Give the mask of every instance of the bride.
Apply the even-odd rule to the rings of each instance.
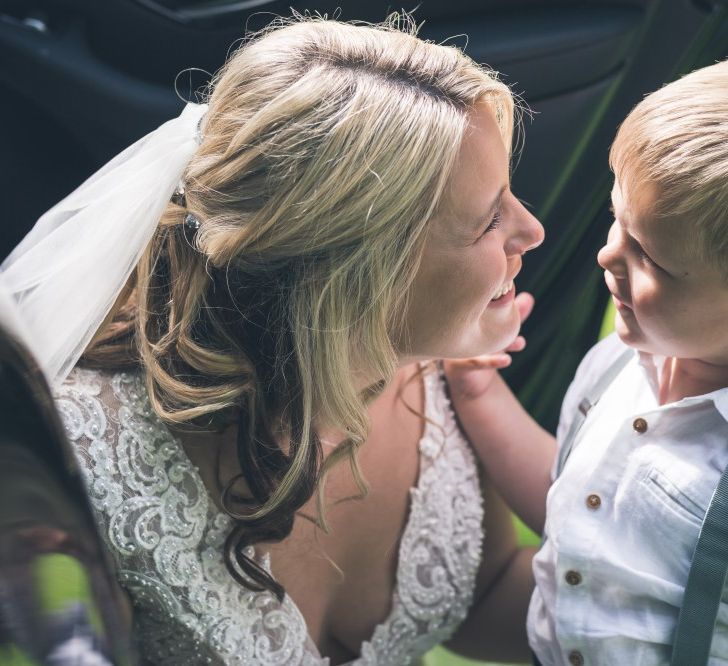
[[[2,286],[16,298],[18,330],[56,385],[57,403],[83,469],[96,516],[131,603],[142,662],[153,664],[408,664],[440,642],[472,658],[527,658],[524,619],[531,586],[530,551],[517,549],[508,511],[485,477],[449,406],[446,383],[434,358],[464,358],[519,347],[518,329],[531,301],[512,286],[524,253],[541,242],[544,231],[509,190],[509,162],[515,105],[508,87],[457,49],[424,42],[393,20],[382,26],[358,26],[320,19],[299,18],[276,24],[242,45],[213,81],[207,104],[195,105],[124,152],[46,215],[2,266]]]

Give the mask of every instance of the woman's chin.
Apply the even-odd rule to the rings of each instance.
[[[520,317],[516,308],[514,305],[506,321],[498,322],[496,325],[490,322],[481,329],[481,340],[478,346],[480,350],[469,356],[476,356],[490,354],[500,353],[513,342],[519,333],[520,329]]]
[[[516,306],[515,302],[512,302],[510,307],[504,320],[497,330],[493,331],[498,340],[493,342],[494,349],[499,352],[512,343],[519,333],[521,326],[521,322],[520,315]]]

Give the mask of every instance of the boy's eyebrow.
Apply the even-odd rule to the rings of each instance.
[[[660,263],[653,252],[638,238],[632,232],[629,217],[626,211],[622,210],[618,216],[617,213],[617,208],[614,202],[614,193],[612,193],[612,202],[609,206],[609,210],[611,210],[614,217],[619,223],[625,233],[636,243],[641,247],[650,258],[657,260],[657,263]],[[625,226],[625,222],[627,222],[629,226]]]
[[[665,265],[658,253],[655,253],[652,248],[647,247],[641,240],[636,237],[630,228],[624,224],[626,220],[629,224],[629,219],[622,210],[622,214],[618,216],[614,203],[614,199],[612,196],[610,207],[610,209],[613,214],[625,233],[638,245],[642,248],[645,253],[659,265]]]

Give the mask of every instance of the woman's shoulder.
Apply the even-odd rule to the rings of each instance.
[[[53,389],[54,398],[69,440],[76,445],[87,445],[91,442],[102,437],[107,433],[109,418],[118,406],[118,401],[114,396],[112,385],[117,373],[79,368],[74,368],[64,382]]]
[[[143,378],[139,372],[121,372],[81,368],[77,367],[73,369],[65,381],[54,389],[54,398],[69,440],[77,447],[87,449],[94,441],[115,439],[120,431],[118,427],[124,409],[134,409],[143,414],[148,411],[141,404],[137,404],[144,391]]]
[[[129,484],[137,483],[151,494],[159,490],[158,485],[144,486],[143,481],[147,475],[158,476],[167,468],[166,456],[175,446],[173,436],[153,411],[147,396],[142,373],[75,368],[64,382],[54,390],[54,398],[67,436],[86,481],[89,498],[95,509],[108,518],[120,507],[124,495],[133,494]]]
[[[134,413],[137,417],[150,421],[158,421],[153,412],[147,395],[143,373],[139,370],[125,371],[90,369],[78,367],[73,369],[65,381],[54,389],[54,399],[63,419],[69,438],[74,441],[84,437],[92,439],[100,436],[106,431],[99,426],[108,421],[116,422],[126,413]]]
[[[114,401],[111,386],[116,372],[74,368],[64,382],[53,389],[53,396],[67,436],[86,484],[87,493],[93,507],[103,513],[109,511],[121,502],[121,494],[118,482],[120,475],[113,453],[118,434],[117,421],[118,404]],[[96,492],[103,487],[103,493]]]
[[[146,660],[158,664],[217,663],[224,652],[224,663],[261,663],[252,658],[258,630],[252,626],[268,612],[271,600],[237,586],[227,572],[221,553],[231,525],[229,518],[217,512],[198,473],[175,437],[151,408],[142,373],[75,369],[56,393],[57,404],[85,478],[87,493],[108,549],[115,562],[117,578],[133,600],[135,637]],[[233,660],[232,649],[241,651],[243,659]]]
[[[208,517],[208,497],[199,475],[174,436],[152,409],[141,372],[113,372],[76,368],[56,393],[55,398],[67,435],[85,477],[87,492],[111,551],[121,569],[129,572],[154,571],[158,566],[150,561],[167,537],[171,536],[177,548],[183,540],[186,548],[193,549],[198,546]]]
[[[131,380],[141,381],[140,373],[136,372],[129,373],[110,370],[90,369],[76,366],[69,374],[62,384],[54,387],[53,395],[59,409],[69,405],[88,408],[97,401],[107,409],[118,406],[120,401],[115,388],[122,382],[127,383]]]

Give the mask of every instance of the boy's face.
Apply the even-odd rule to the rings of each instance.
[[[617,333],[625,343],[639,350],[663,356],[700,360],[721,365],[728,364],[728,283],[719,270],[696,258],[696,240],[691,220],[686,217],[655,217],[653,213],[657,190],[649,185],[630,186],[616,178],[612,193],[612,201],[615,217],[606,244],[598,253],[598,261],[605,271],[605,281],[612,295],[617,311],[615,324]]]

